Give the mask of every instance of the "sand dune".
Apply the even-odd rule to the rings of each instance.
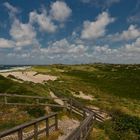
[[[57,77],[56,76],[41,74],[37,74],[37,72],[33,71],[24,72],[20,71],[19,72],[18,71],[14,72],[10,72],[0,73],[2,76],[7,77],[10,75],[14,76],[15,78],[19,79],[20,82],[20,79],[24,81],[30,81],[36,83],[42,83],[49,80],[53,80],[53,81],[57,79]],[[11,78],[11,79],[15,80],[12,78]]]

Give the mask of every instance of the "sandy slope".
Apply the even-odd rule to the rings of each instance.
[[[89,100],[93,100],[93,96],[91,95],[87,95],[82,92],[83,91],[79,91],[79,94],[75,94],[75,92],[71,92],[73,96],[84,99]]]
[[[18,79],[22,79],[24,81],[30,81],[36,83],[43,83],[44,81],[53,80],[53,81],[57,79],[57,77],[55,76],[40,74],[35,73],[37,72],[31,71],[24,72],[20,71],[15,71],[17,72],[10,72],[0,73],[2,76],[7,77],[9,75],[11,75]]]

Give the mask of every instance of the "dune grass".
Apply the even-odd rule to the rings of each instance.
[[[140,65],[124,65],[102,64],[88,64],[86,65],[61,65],[39,66],[34,66],[29,70],[33,70],[39,73],[49,74],[57,76],[59,78],[55,81],[48,81],[45,85],[40,84],[36,84],[29,82],[20,83],[13,81],[8,78],[3,78],[5,77],[0,76],[0,92],[14,93],[32,95],[49,96],[48,92],[50,88],[58,97],[72,97],[71,91],[77,93],[81,91],[85,94],[91,94],[93,97],[93,101],[86,100],[77,98],[76,99],[86,105],[91,105],[96,106],[106,111],[111,115],[112,119],[102,124],[95,124],[95,128],[91,134],[88,140],[93,139],[110,140],[123,140],[132,139],[136,140],[140,138],[139,132],[140,132],[139,124],[140,120]],[[29,113],[29,117],[33,117],[30,115]],[[56,111],[57,109],[52,108]]]

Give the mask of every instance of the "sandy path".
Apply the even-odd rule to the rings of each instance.
[[[50,96],[55,99],[53,100],[60,105],[64,105],[64,102],[60,99],[51,91],[50,92]]]
[[[67,118],[65,119],[59,120],[58,125],[59,123],[59,129],[64,133],[62,135],[58,137],[58,140],[65,140],[73,130],[75,130],[80,124],[80,122],[79,121],[74,119]]]
[[[64,115],[62,120],[58,120],[58,126],[59,130],[63,131],[62,132],[62,136],[61,134],[58,138],[58,140],[65,140],[65,139],[73,130],[79,126],[80,122],[76,120],[68,118],[69,117],[64,117]],[[0,139],[2,140],[18,140],[18,135],[16,134],[12,134],[3,138]],[[30,130],[32,131],[24,132],[23,131],[23,135],[24,139],[29,137],[30,136],[34,134],[34,130]],[[45,128],[44,126],[40,126],[39,125],[38,130],[41,130]],[[43,133],[39,135],[40,138],[44,138],[45,134]],[[54,134],[53,133],[53,129],[49,131],[51,132],[50,133]]]

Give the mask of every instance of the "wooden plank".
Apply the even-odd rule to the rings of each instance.
[[[17,94],[10,94],[4,93],[0,93],[0,96],[15,97],[27,98],[38,99],[47,99],[45,100],[50,99],[61,99],[59,98],[46,97],[38,96],[33,96],[27,95],[23,95],[19,94],[21,95]],[[65,98],[64,98],[60,98],[63,100],[69,100]]]
[[[46,136],[49,136],[49,119],[47,117],[46,122]]]
[[[65,108],[65,106],[56,104],[45,104],[43,103],[35,104],[21,103],[8,103],[10,102],[6,103],[6,105],[17,105],[21,106],[19,105],[24,106],[44,106],[57,107]],[[0,103],[3,104],[5,103]]]
[[[19,129],[18,134],[18,138],[19,140],[23,140],[23,136],[22,129]]]
[[[7,104],[7,98],[8,97],[4,96],[4,104]]]
[[[55,118],[55,130],[58,130],[58,117],[56,113]]]
[[[36,122],[34,125],[34,140],[38,140],[38,124]]]

